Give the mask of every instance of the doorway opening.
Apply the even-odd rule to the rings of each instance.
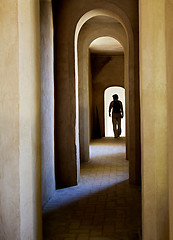
[[[110,118],[108,113],[109,111],[109,105],[112,100],[112,95],[116,93],[119,97],[119,100],[122,102],[123,106],[124,117],[121,120],[121,137],[125,137],[126,135],[126,129],[125,118],[126,120],[125,111],[125,89],[122,87],[112,86],[114,87],[110,87],[106,89],[105,88],[104,97],[104,113],[105,131],[105,137],[114,137],[113,129],[112,124],[112,118]]]

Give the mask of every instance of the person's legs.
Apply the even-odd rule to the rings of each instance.
[[[114,137],[118,138],[117,137],[119,136],[119,123],[117,114],[114,113],[112,117],[112,123],[113,125]]]
[[[114,134],[114,137],[116,137],[116,118],[114,117],[112,117],[112,121]]]
[[[118,136],[122,135],[121,134],[121,117],[118,117]]]

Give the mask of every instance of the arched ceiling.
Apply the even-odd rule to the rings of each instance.
[[[122,55],[124,54],[124,50],[121,44],[115,39],[111,37],[105,36],[107,37],[102,37],[98,38],[91,43],[89,48],[91,53],[97,54],[108,55]]]
[[[114,23],[119,23],[116,19],[106,16],[95,16],[97,17],[93,17],[86,22],[91,23],[111,23],[109,24]]]
[[[121,44],[115,39],[111,37],[107,36],[102,36],[104,37],[100,37],[92,42],[89,48],[91,53],[105,55],[122,55],[124,54],[124,50]],[[85,24],[94,25],[94,24],[98,26],[99,26],[100,29],[105,23],[108,27],[109,26],[112,24],[120,24],[118,21],[112,18],[105,16],[96,16],[98,17],[94,17],[88,20]]]

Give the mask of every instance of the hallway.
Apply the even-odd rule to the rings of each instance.
[[[140,239],[141,219],[141,198],[140,187],[128,184],[128,162],[125,158],[125,139],[102,138],[98,140],[93,141],[90,146],[90,162],[81,164],[81,176],[79,185],[74,187],[58,190],[44,208],[43,221],[43,240],[109,240],[113,239],[120,240],[136,240]]]

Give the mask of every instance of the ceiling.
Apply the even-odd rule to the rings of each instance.
[[[115,23],[119,23],[117,20],[110,17],[104,16],[97,16],[90,18],[88,21],[88,23],[109,23],[107,24]]]
[[[91,53],[105,55],[122,55],[124,54],[124,50],[122,46],[117,40],[113,38],[108,36],[103,36],[105,37],[100,37],[93,41],[90,46],[89,48]],[[94,17],[87,21],[87,24],[95,24],[99,25],[99,27],[103,25],[101,24],[120,24],[118,21],[112,18],[104,16],[96,16],[98,17]]]
[[[91,53],[105,55],[120,55],[124,54],[124,50],[121,44],[115,39],[107,36],[108,37],[102,37],[98,38],[91,43],[89,48]]]

